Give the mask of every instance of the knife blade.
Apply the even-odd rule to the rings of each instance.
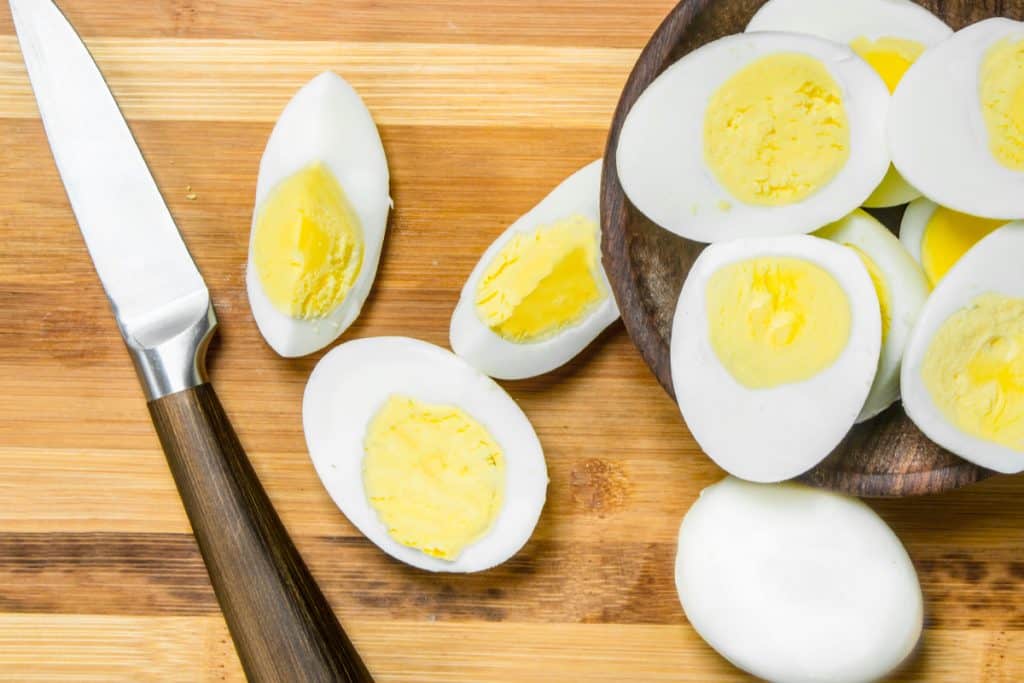
[[[146,394],[149,410],[245,672],[252,681],[373,681],[291,540],[262,487],[206,375],[205,353],[216,324],[208,290],[181,236],[117,103],[84,43],[52,0],[10,0],[12,17],[46,134],[72,209]]]

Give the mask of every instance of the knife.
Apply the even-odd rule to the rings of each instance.
[[[205,373],[205,351],[217,325],[208,290],[188,251],[123,116],[89,52],[69,22],[51,0],[9,0],[15,28],[52,152],[75,216],[147,398],[149,410],[246,675],[253,681],[329,681],[368,682],[372,679],[288,535],[258,479]]]

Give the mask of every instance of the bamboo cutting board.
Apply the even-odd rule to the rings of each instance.
[[[616,98],[640,49],[672,0],[486,0],[305,2],[64,0],[61,5],[86,39],[118,98],[210,288],[222,326],[210,358],[219,393],[271,498],[367,663],[381,681],[730,681],[746,679],[703,644],[683,618],[671,579],[676,529],[698,491],[721,476],[696,447],[671,403],[617,324],[569,367],[540,379],[504,384],[534,422],[545,448],[551,479],[547,506],[532,540],[513,561],[479,576],[433,576],[391,561],[355,531],[323,492],[305,452],[299,412],[304,381],[320,354],[300,360],[278,359],[261,341],[247,307],[243,274],[257,163],[275,117],[294,90],[325,67],[336,69],[361,92],[379,124],[391,167],[395,210],[375,289],[358,323],[342,339],[399,333],[446,345],[448,318],[465,277],[490,241],[567,174],[600,154]],[[0,681],[240,681],[241,672],[124,349],[70,212],[45,140],[6,11],[0,11],[0,588]],[[920,653],[898,680],[1024,681],[1024,478],[1001,477],[940,497],[872,502],[905,542],[921,577],[927,603],[927,629]]]

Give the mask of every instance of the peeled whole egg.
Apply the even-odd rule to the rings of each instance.
[[[313,369],[303,396],[303,427],[310,456],[326,491],[352,524],[387,554],[414,567],[436,572],[475,572],[498,565],[517,553],[533,533],[545,501],[548,478],[542,447],[526,415],[501,387],[452,353],[423,341],[402,337],[380,337],[351,340],[329,351]]]
[[[737,477],[756,482],[781,481],[802,474],[826,457],[855,423],[867,398],[878,366],[881,343],[881,318],[878,298],[865,265],[853,250],[814,236],[793,235],[782,237],[737,240],[709,245],[698,257],[684,283],[675,312],[670,349],[672,382],[681,413],[698,444],[719,466]]]
[[[664,229],[699,242],[811,232],[852,212],[877,188],[890,164],[885,142],[885,123],[890,95],[880,76],[848,47],[815,36],[776,32],[756,32],[725,37],[697,48],[666,69],[639,97],[624,120],[617,148],[617,171],[622,187],[635,207]]]
[[[914,566],[896,535],[866,504],[854,498],[798,484],[754,484],[729,477],[705,489],[684,517],[679,533],[674,580],[689,623],[710,646],[739,668],[761,679],[791,683],[857,683],[877,680],[908,658],[920,638],[923,624],[923,598]]]
[[[870,391],[858,418],[858,422],[871,418],[881,412],[899,398],[899,372],[904,349],[920,310],[929,295],[930,287],[922,269],[896,237],[876,219],[865,211],[858,209],[842,220],[817,231],[815,235],[853,249],[864,263],[872,280],[879,301],[882,323],[882,345],[878,368]]]
[[[450,323],[450,344],[455,353],[486,374],[501,379],[521,379],[545,373],[567,363],[620,316],[601,262],[599,200],[601,161],[597,159],[567,178],[537,205],[507,228],[483,254],[464,286]]]
[[[747,31],[789,31],[819,36],[849,46],[881,76],[890,92],[894,91],[906,70],[928,48],[948,38],[953,32],[944,22],[927,10],[911,0],[768,0],[757,12],[747,26]],[[904,204],[920,196],[919,192],[907,183],[891,166],[883,181],[862,204],[868,207],[886,207]]]
[[[957,260],[982,238],[1007,222],[982,218],[961,213],[938,205],[926,198],[921,198],[911,203],[905,210],[900,226],[899,238],[913,258],[921,265],[931,285],[936,285]]]
[[[947,40],[928,50],[910,67],[893,96],[888,127],[888,142],[894,165],[907,180],[933,202],[966,214],[987,218],[1011,220],[1024,217],[1024,125],[1020,120],[1020,101],[1024,94],[1024,23],[994,17],[963,28]]]
[[[906,349],[901,376],[903,404],[908,416],[931,440],[975,464],[1004,473],[1024,472],[1024,265],[1024,222],[1014,222],[995,230],[972,247],[941,279],[923,308]]]
[[[279,354],[286,357],[304,356],[325,346],[341,335],[359,314],[375,278],[390,206],[388,167],[380,137],[369,111],[351,85],[332,72],[324,72],[302,87],[288,103],[274,127],[260,163],[246,274],[247,293],[254,318],[264,339]]]

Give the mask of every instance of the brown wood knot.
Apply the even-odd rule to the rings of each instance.
[[[622,508],[628,499],[629,481],[621,465],[597,458],[592,458],[584,461],[572,470],[570,477],[570,486],[573,503],[584,511],[604,514]]]

